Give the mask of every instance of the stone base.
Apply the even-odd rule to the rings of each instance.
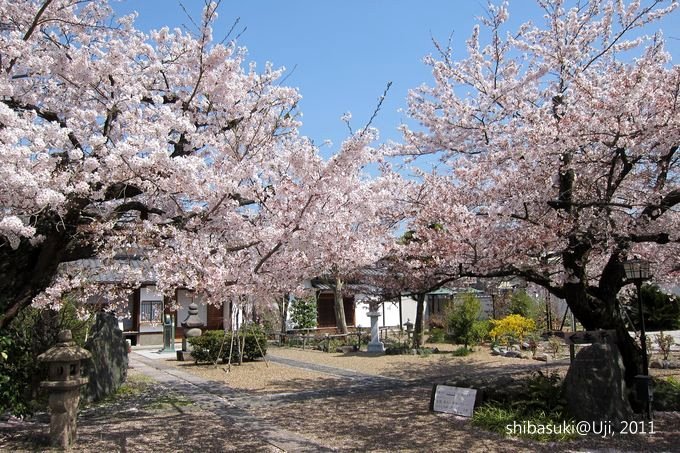
[[[385,352],[385,348],[384,343],[380,342],[369,342],[367,346],[367,352]]]
[[[190,351],[183,351],[177,350],[179,351],[176,351],[178,361],[193,361],[194,359],[192,356]]]
[[[74,444],[77,438],[77,428],[76,423],[79,399],[80,399],[80,388],[66,391],[55,391],[49,394],[49,405],[51,413],[50,422],[50,444],[55,447],[67,450]]]

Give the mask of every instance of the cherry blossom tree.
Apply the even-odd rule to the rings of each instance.
[[[332,159],[327,166],[332,176],[324,184],[324,189],[316,199],[319,214],[296,242],[290,244],[296,253],[304,252],[306,256],[304,265],[298,265],[298,272],[305,272],[305,278],[319,277],[333,288],[336,325],[339,332],[348,333],[344,305],[345,286],[358,278],[363,268],[373,264],[386,255],[393,242],[395,228],[400,218],[400,212],[395,210],[394,195],[402,185],[398,179],[386,178],[368,178],[361,170],[361,163],[371,160],[370,156],[358,159],[356,153],[349,152],[350,148],[363,149],[365,153],[372,153],[366,142],[371,141],[374,131],[365,128],[344,144],[340,154]]]
[[[660,31],[648,36],[650,24],[674,11],[678,3],[659,1],[640,2],[539,0],[545,17],[543,26],[527,23],[507,33],[508,5],[492,6],[468,39],[464,55],[455,54],[450,46],[437,45],[438,55],[428,57],[435,84],[417,88],[409,94],[409,113],[421,127],[404,127],[404,145],[397,152],[412,156],[437,155],[442,162],[434,172],[422,175],[421,196],[412,227],[424,249],[440,267],[442,276],[519,276],[544,287],[565,301],[586,329],[616,329],[629,383],[638,371],[640,360],[623,319],[618,294],[627,283],[620,263],[636,254],[653,262],[655,280],[677,282],[680,275],[679,169],[680,119],[680,67],[672,65]],[[427,228],[434,221],[441,223],[442,229]]]
[[[373,155],[368,146],[372,134],[361,132],[350,138],[333,161],[324,162],[311,141],[298,135],[297,91],[279,84],[283,69],[245,67],[245,51],[232,42],[212,40],[217,3],[207,3],[194,31],[162,29],[146,34],[134,28],[132,16],[116,19],[105,1],[45,0],[0,0],[3,24],[0,30],[0,269],[0,329],[28,304],[56,304],[64,292],[87,285],[88,274],[57,274],[58,264],[97,255],[105,265],[118,266],[130,288],[139,283],[139,269],[116,257],[143,258],[151,262],[159,288],[168,292],[179,286],[204,292],[207,301],[217,303],[232,295],[285,293],[299,284],[300,270],[321,260],[309,252],[339,238],[330,238],[362,217],[351,217],[343,202],[360,199],[370,188],[365,182],[348,187],[344,174],[358,174],[363,162]]]
[[[216,303],[243,292],[261,301],[272,301],[271,294],[304,294],[303,282],[321,276],[331,276],[342,308],[342,286],[353,271],[374,262],[384,255],[386,246],[392,243],[392,231],[396,223],[393,219],[391,188],[399,181],[387,178],[369,178],[363,171],[364,166],[375,158],[376,152],[369,145],[375,138],[375,130],[363,129],[345,141],[339,152],[328,160],[322,160],[309,141],[300,140],[297,149],[292,143],[283,151],[283,157],[288,164],[283,174],[275,176],[276,184],[267,185],[267,193],[259,198],[257,213],[250,212],[249,221],[257,223],[258,228],[243,228],[238,232],[223,228],[221,224],[212,225],[203,223],[192,231],[174,229],[174,237],[162,233],[154,247],[149,247],[149,254],[163,286],[170,290],[179,286],[188,286],[206,295],[206,301]],[[253,236],[239,238],[240,243],[253,244],[246,249],[229,249],[228,245],[234,235],[247,233]],[[344,312],[338,312],[338,330],[347,332]],[[200,243],[201,247],[186,248],[186,243]]]

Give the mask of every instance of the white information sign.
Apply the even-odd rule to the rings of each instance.
[[[433,411],[451,413],[462,416],[472,417],[476,398],[477,389],[441,385],[435,385],[433,389],[434,394],[431,403],[431,408]]]

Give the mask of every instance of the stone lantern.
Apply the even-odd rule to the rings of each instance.
[[[49,394],[49,406],[51,411],[50,428],[50,441],[53,446],[67,449],[76,441],[76,421],[78,405],[80,397],[80,387],[88,382],[88,377],[81,377],[81,361],[91,358],[91,353],[75,344],[72,339],[72,334],[70,330],[64,330],[59,333],[57,344],[46,352],[38,356],[38,360],[47,364],[48,368],[48,379],[41,382],[41,387],[46,388]]]
[[[183,330],[182,351],[177,351],[177,361],[191,360],[191,346],[187,339],[201,336],[202,332],[201,328],[205,325],[198,315],[198,308],[197,304],[192,302],[188,308],[188,316],[182,323]]]
[[[407,319],[407,322],[404,324],[406,328],[407,336],[407,341],[410,343],[413,333],[414,323],[409,320],[411,319]]]

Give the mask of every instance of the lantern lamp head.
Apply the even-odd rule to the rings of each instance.
[[[622,264],[626,275],[626,279],[633,281],[639,281],[648,280],[650,277],[650,265],[649,261],[644,260],[636,258],[636,259],[624,261]]]

